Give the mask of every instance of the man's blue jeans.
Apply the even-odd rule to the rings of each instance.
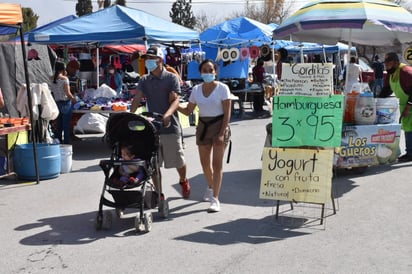
[[[59,111],[59,115],[57,119],[57,125],[56,138],[58,138],[60,142],[66,144],[70,144],[71,132],[70,133],[72,114],[72,105],[70,100],[66,101],[57,101],[56,103],[58,107]],[[62,136],[63,134],[64,138],[62,140]]]
[[[405,137],[406,153],[407,155],[412,157],[412,132],[405,132]]]
[[[380,93],[383,87],[383,78],[377,78],[374,80],[373,87],[372,91],[375,97],[377,97]]]

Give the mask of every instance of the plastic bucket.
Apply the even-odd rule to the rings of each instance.
[[[375,124],[376,120],[376,103],[372,93],[366,92],[365,93],[361,93],[357,100],[355,110],[355,123],[358,125],[368,125]]]
[[[378,124],[382,124],[399,123],[399,119],[400,115],[399,110],[399,103],[398,98],[394,97],[390,97],[386,98],[377,98],[376,105],[376,110],[377,122]]]
[[[344,117],[344,121],[345,123],[354,124],[355,122],[355,109],[357,100],[359,96],[359,93],[353,92],[351,93],[349,93],[345,94],[345,104]]]
[[[66,173],[71,172],[72,168],[72,153],[73,155],[72,149],[72,145],[62,144],[60,144],[61,163],[60,173]]]
[[[39,176],[40,180],[53,178],[58,177],[60,173],[61,163],[60,149],[58,144],[36,144],[37,157]],[[28,180],[36,180],[36,175],[33,151],[33,144],[28,144],[16,145],[14,149],[13,156],[13,160],[14,170],[17,174],[18,178]]]

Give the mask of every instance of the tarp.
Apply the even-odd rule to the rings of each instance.
[[[21,8],[22,7],[18,4],[10,4],[0,3],[0,35],[6,35],[16,33],[17,29],[14,27],[10,26],[10,27],[4,25],[17,25],[22,23],[23,22],[23,18]]]
[[[229,20],[208,28],[200,34],[200,39],[202,46],[213,47],[234,47],[251,46],[253,45],[260,46],[264,44],[270,44],[273,42],[272,37],[272,33],[276,26],[275,24],[268,25],[246,17],[240,17]],[[277,48],[283,47],[280,42],[276,47]]]
[[[206,58],[214,60],[216,59],[218,52],[218,48],[239,48],[246,47],[267,45],[271,48],[279,49],[293,42],[278,40],[280,41],[273,41],[272,37],[272,33],[277,24],[265,24],[247,17],[238,17],[221,23],[208,28],[200,34],[200,38],[202,49],[206,54]],[[217,60],[219,68],[218,72],[218,76],[220,79],[231,78],[247,78],[249,69],[249,58],[242,60],[238,59],[237,61],[230,63],[226,63],[221,60]],[[197,62],[190,62],[188,66],[188,79],[200,79],[200,75]]]
[[[133,44],[140,44],[160,42],[187,42],[199,40],[199,36],[198,32],[184,27],[140,10],[116,5],[112,6],[84,16],[79,17],[73,20],[45,30],[35,31],[29,33],[29,41],[34,43],[51,44],[79,45],[90,44],[97,44],[101,46],[108,45]]]
[[[28,37],[30,32],[44,31],[48,29],[52,28],[63,23],[68,22],[78,17],[74,15],[70,15],[64,17],[48,23],[37,28],[33,29],[30,31],[25,33],[24,36],[25,40],[28,41]],[[16,37],[15,41],[16,40],[19,41],[20,39],[20,37]]]
[[[25,79],[24,62],[21,49],[20,48],[20,42],[5,42],[0,44],[0,84],[5,102],[5,108],[2,112],[7,113],[12,117],[19,117],[16,107],[16,98],[17,92],[22,84],[26,84]],[[51,53],[46,45],[36,45],[34,44],[26,48],[27,51],[34,49],[38,54],[39,60],[34,60],[28,61],[28,70],[30,82],[35,83],[49,82],[50,76],[53,74],[50,57],[49,57]]]
[[[347,52],[349,47],[345,44],[341,43],[337,43],[336,45],[326,45],[317,43],[299,42],[293,42],[293,43],[287,46],[285,46],[285,49],[288,50],[288,53],[297,53],[301,52],[301,49],[303,49],[303,53],[324,53],[322,52],[328,53]],[[352,52],[356,52],[356,48],[352,46]]]

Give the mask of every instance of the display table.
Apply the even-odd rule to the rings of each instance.
[[[401,130],[401,124],[377,124],[375,125],[359,125],[343,126],[342,131],[342,142],[341,147],[335,149],[335,161],[334,165],[338,168],[364,167],[382,164],[388,164],[396,162],[400,151],[399,146]]]
[[[0,162],[0,178],[10,176],[15,174],[11,165],[11,154],[16,144],[28,144],[28,133],[32,126],[28,125],[19,125],[17,126],[0,128],[1,149],[4,154],[0,157],[1,161]]]
[[[89,113],[108,114],[124,112],[126,112],[127,111],[123,111],[115,110],[117,111],[111,110],[101,110],[85,109],[80,109],[76,110],[73,110],[72,113],[78,113],[82,114]]]
[[[240,100],[242,105],[241,108],[243,109],[245,108],[244,103],[247,102],[253,102],[253,97],[255,94],[259,94],[263,92],[264,92],[263,86],[258,88],[250,88],[235,90],[231,90],[231,91],[234,95],[239,97]],[[252,105],[250,105],[250,108],[252,108]]]

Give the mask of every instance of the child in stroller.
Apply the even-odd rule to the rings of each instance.
[[[141,166],[133,164],[125,164],[120,166],[119,165],[120,182],[125,186],[129,184],[137,184],[143,180],[145,175],[144,169]],[[137,161],[141,161],[141,159],[140,158],[136,158],[136,156],[133,151],[133,146],[131,145],[122,145],[121,148],[121,156],[120,160],[130,161],[134,160]]]
[[[161,198],[160,192],[154,191],[153,176],[159,176],[159,162],[158,158],[159,138],[157,123],[148,115],[155,115],[150,113],[146,113],[147,117],[126,112],[111,114],[107,122],[104,140],[112,149],[110,160],[101,160],[100,165],[105,175],[105,179],[102,193],[100,198],[99,209],[96,221],[96,228],[100,229],[104,227],[109,227],[111,222],[111,211],[105,211],[103,215],[103,206],[111,207],[116,209],[116,213],[122,213],[125,208],[134,208],[140,210],[135,220],[135,227],[137,231],[151,231],[152,216],[151,212],[145,212],[146,209],[152,209],[157,207],[161,216],[165,218],[168,216],[168,201]],[[113,199],[108,199],[104,196],[106,192],[110,193]],[[120,217],[123,214],[116,214]]]

